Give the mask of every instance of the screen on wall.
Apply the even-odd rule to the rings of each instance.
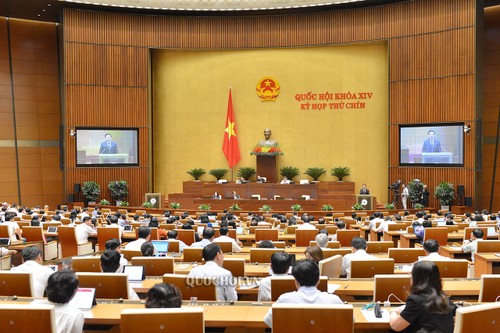
[[[399,129],[400,155],[399,161],[401,166],[410,165],[447,166],[455,166],[459,167],[464,165],[464,123],[440,123],[438,124],[416,124],[400,125]]]
[[[76,166],[83,167],[106,166],[137,166],[139,162],[138,157],[138,128],[85,128],[81,127],[76,129]]]

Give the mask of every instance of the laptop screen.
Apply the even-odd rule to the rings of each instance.
[[[124,231],[132,231],[132,225],[125,225],[124,227]]]
[[[0,245],[10,245],[10,240],[11,242],[10,238],[0,238]]]
[[[69,303],[69,305],[71,305],[82,310],[89,310],[91,309],[93,305],[96,305],[95,296],[95,288],[78,288],[76,293]]]
[[[487,236],[495,236],[496,234],[496,232],[495,227],[488,227],[487,232]]]
[[[52,233],[58,232],[57,231],[57,227],[55,226],[49,226],[47,230],[47,232]]]
[[[437,226],[441,227],[446,226],[446,221],[437,221]]]
[[[128,265],[124,266],[124,273],[128,275],[128,280],[131,281],[142,281],[144,278],[144,266],[139,266]]]
[[[154,240],[153,239],[152,243],[156,249],[158,253],[168,253],[169,243],[168,241]]]
[[[244,232],[244,228],[242,227],[238,227],[236,228],[236,232],[238,235],[242,235]]]

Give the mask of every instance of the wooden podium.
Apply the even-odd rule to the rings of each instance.
[[[256,157],[257,175],[264,177],[266,177],[268,182],[274,183],[278,182],[277,167],[277,155],[273,156],[257,155]]]

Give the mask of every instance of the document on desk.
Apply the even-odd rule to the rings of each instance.
[[[377,318],[375,317],[375,313],[372,307],[372,309],[365,310],[361,310],[361,312],[364,316],[367,321],[370,322],[389,322],[390,316],[390,314],[388,310],[384,309],[380,310],[382,311],[382,318]]]
[[[332,294],[335,293],[336,290],[342,286],[339,284],[328,284],[327,287],[327,292]]]

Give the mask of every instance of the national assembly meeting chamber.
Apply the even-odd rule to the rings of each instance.
[[[500,332],[500,181],[496,175],[500,137],[500,0],[353,0],[324,2],[317,0],[3,0],[0,7],[0,149],[3,158],[0,167],[0,332],[224,332],[228,333],[293,332]]]

